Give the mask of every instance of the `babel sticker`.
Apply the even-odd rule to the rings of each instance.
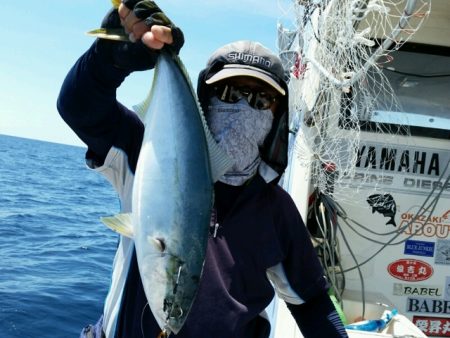
[[[433,275],[433,267],[429,264],[420,260],[412,259],[400,259],[388,265],[387,269],[389,274],[393,277],[400,280],[404,281],[413,282],[426,280]]]
[[[441,297],[444,292],[440,286],[434,285],[430,285],[411,283],[410,284],[394,283],[393,286],[393,294],[399,296],[411,296],[434,297]]]
[[[418,298],[413,298],[411,297],[407,299],[406,311],[409,312],[422,313],[433,314],[446,315],[450,315],[450,302],[443,299]]]

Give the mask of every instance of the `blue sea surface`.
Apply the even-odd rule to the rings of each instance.
[[[115,214],[119,209],[119,201],[110,184],[100,175],[87,169],[84,159],[85,148],[0,135],[0,338],[78,337],[83,326],[96,322],[102,311],[104,299],[109,287],[111,266],[118,240],[117,235],[100,223],[100,217]]]

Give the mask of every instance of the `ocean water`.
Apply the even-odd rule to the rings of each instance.
[[[115,214],[119,209],[119,201],[110,184],[100,175],[87,169],[84,160],[84,148],[0,135],[0,338],[54,338],[78,337],[81,330],[86,324],[95,323],[102,311],[104,299],[109,287],[111,266],[117,243],[117,236],[100,222],[99,217]]]

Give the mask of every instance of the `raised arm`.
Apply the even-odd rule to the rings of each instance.
[[[143,126],[138,117],[116,100],[116,90],[131,72],[150,69],[154,67],[160,50],[168,44],[177,54],[184,41],[182,32],[169,21],[158,21],[153,18],[164,15],[153,1],[144,0],[139,2],[127,2],[128,8],[122,3],[118,9],[112,9],[103,20],[102,27],[107,28],[124,28],[130,34],[133,41],[126,42],[98,39],[78,60],[68,73],[63,83],[57,102],[57,107],[60,114],[65,121],[88,147],[89,155],[98,166],[102,164],[111,146],[116,146],[128,152],[127,148],[139,144],[143,133]]]

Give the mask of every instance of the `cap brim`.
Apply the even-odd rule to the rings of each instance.
[[[247,76],[255,78],[265,82],[275,89],[284,96],[286,93],[284,89],[271,77],[257,68],[245,65],[240,65],[234,64],[232,65],[225,65],[224,68],[205,81],[206,84],[212,84],[225,79],[238,76]]]

